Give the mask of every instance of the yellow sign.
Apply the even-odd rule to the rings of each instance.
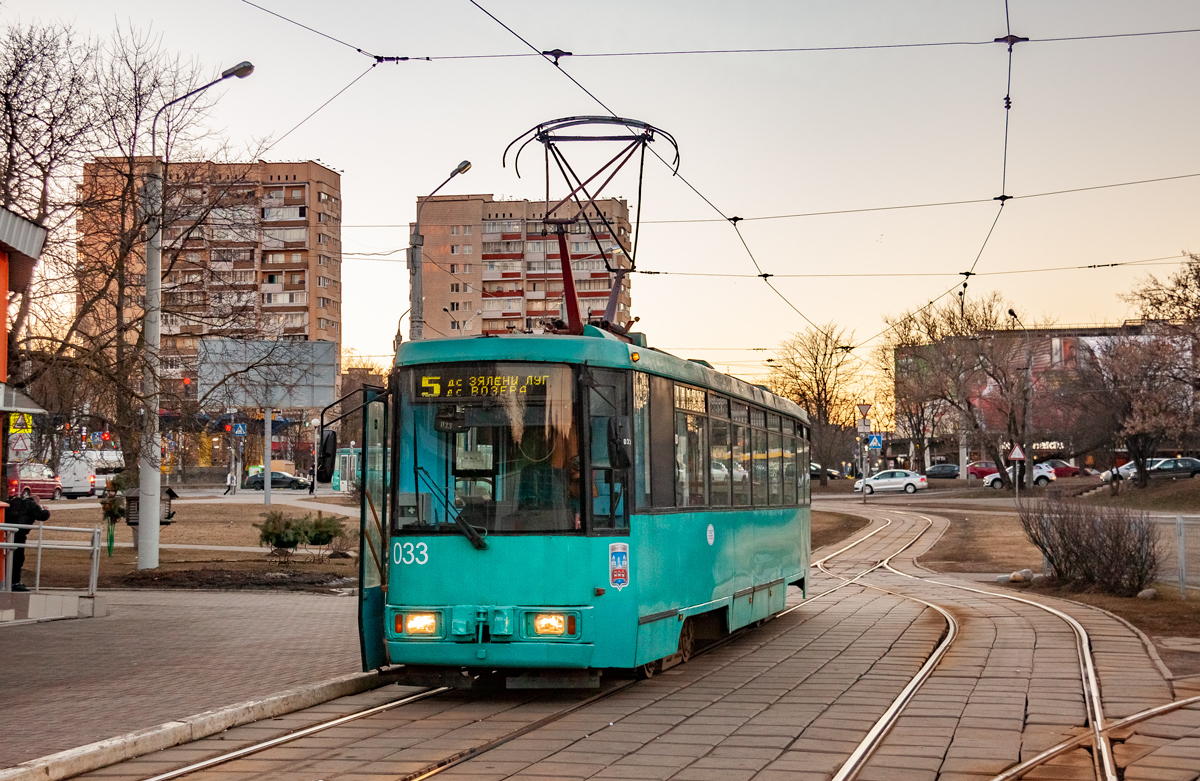
[[[29,434],[33,432],[33,424],[32,415],[25,413],[12,413],[10,416],[10,433],[17,434]]]

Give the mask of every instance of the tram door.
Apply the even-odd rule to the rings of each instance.
[[[382,668],[389,663],[386,649],[384,607],[386,602],[387,570],[389,552],[387,506],[388,476],[391,444],[389,433],[388,402],[391,394],[368,388],[364,390],[362,448],[359,462],[361,494],[360,525],[360,554],[359,625],[363,670]]]

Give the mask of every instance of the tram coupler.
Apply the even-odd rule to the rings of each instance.
[[[395,673],[397,685],[407,686],[436,687],[447,687],[455,689],[490,689],[503,688],[503,678],[499,677],[495,671],[431,666],[406,665]]]

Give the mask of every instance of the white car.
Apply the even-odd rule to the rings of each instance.
[[[1033,471],[1033,483],[1037,486],[1044,486],[1057,479],[1053,468],[1043,463],[1034,464]],[[1002,488],[1003,482],[998,472],[985,479],[985,485],[990,488],[997,489]],[[1006,471],[1010,480],[1014,479],[1014,474],[1013,467],[1009,466]]]
[[[854,492],[864,491],[868,496],[877,491],[903,491],[910,494],[928,487],[927,480],[924,475],[901,469],[894,469],[877,473],[863,480],[855,481]]]
[[[1133,478],[1136,468],[1136,462],[1131,460],[1117,469],[1118,474],[1122,480],[1128,480]],[[1146,467],[1148,472],[1167,459],[1160,458],[1147,459]],[[1102,482],[1107,483],[1111,482],[1112,478],[1112,470],[1107,470],[1100,475]]]

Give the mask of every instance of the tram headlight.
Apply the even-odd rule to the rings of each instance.
[[[407,634],[414,635],[432,635],[436,633],[437,627],[437,621],[436,614],[432,613],[410,613],[405,616],[404,626],[404,630]]]
[[[563,635],[566,630],[566,617],[564,614],[552,613],[541,613],[535,615],[534,622],[534,630],[537,635]]]

